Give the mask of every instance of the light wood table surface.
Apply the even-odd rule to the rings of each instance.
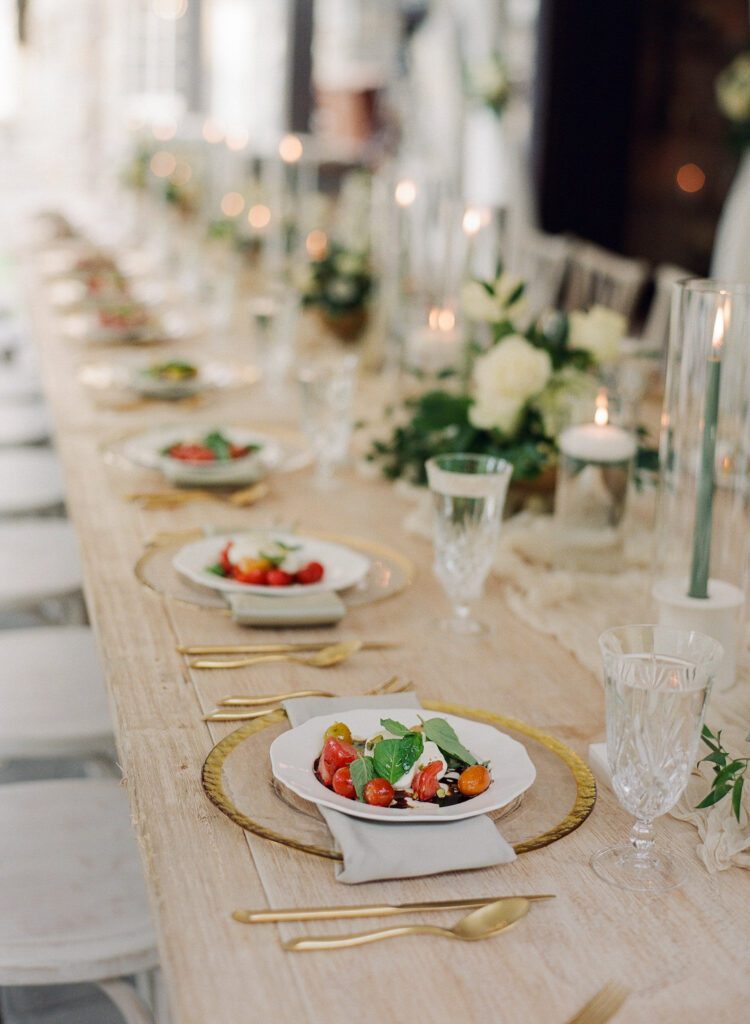
[[[737,868],[711,877],[695,857],[696,832],[669,817],[658,824],[658,840],[687,866],[685,887],[655,899],[620,891],[599,881],[587,863],[593,851],[626,837],[631,822],[608,791],[601,791],[594,812],[581,828],[557,843],[497,869],[351,887],[334,882],[333,864],[246,834],[205,799],[200,782],[201,765],[213,744],[233,727],[203,724],[201,717],[226,692],[263,693],[324,684],[345,693],[362,692],[395,672],[414,680],[422,699],[441,699],[510,715],[555,734],[585,757],[588,744],[603,735],[603,697],[600,683],[552,639],[529,628],[507,609],[500,582],[490,579],[480,613],[495,626],[491,637],[457,641],[432,629],[430,622],[448,606],[431,572],[431,545],[402,531],[407,504],[385,481],[349,474],[336,494],[320,494],[311,487],[311,470],[273,477],[270,497],[252,509],[236,510],[205,502],[170,511],[141,511],[123,496],[152,485],[152,475],[104,464],[102,442],[138,427],[194,417],[210,426],[237,418],[295,425],[295,395],[270,398],[261,387],[216,397],[191,413],[161,404],[129,412],[103,411],[76,379],[81,362],[122,357],[124,348],[92,348],[66,339],[38,281],[29,288],[29,305],[67,483],[68,507],[82,547],[88,607],[101,648],[122,766],[141,850],[174,1024],[242,1024],[266,1020],[281,1024],[333,1024],[428,1021],[432,1024],[559,1024],[610,978],[630,986],[634,992],[616,1019],[624,1024],[738,1024],[749,1015],[750,876]],[[205,525],[266,525],[291,522],[383,540],[411,556],[419,570],[414,585],[398,598],[351,611],[340,629],[315,634],[401,640],[399,650],[361,654],[333,672],[277,664],[220,673],[190,671],[175,644],[283,640],[283,633],[242,630],[220,615],[165,599],[145,589],[134,577],[134,564],[155,532]],[[427,899],[552,891],[558,899],[537,906],[509,935],[472,945],[416,936],[348,951],[295,955],[282,952],[278,938],[308,932],[356,930],[378,922],[246,927],[230,920],[234,908]],[[188,345],[170,347],[173,354],[243,354],[247,339],[222,343],[207,334]],[[725,722],[749,717],[746,679],[720,709]],[[377,387],[368,388],[365,414],[378,415]],[[431,921],[450,923],[451,915],[432,915]],[[143,349],[144,359],[167,349]]]

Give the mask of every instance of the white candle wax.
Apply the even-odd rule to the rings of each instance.
[[[634,457],[636,450],[636,442],[632,435],[620,428],[609,424],[602,425],[592,423],[583,425],[570,427],[559,437],[559,447],[564,454],[577,460],[601,463],[614,463],[626,461]]]

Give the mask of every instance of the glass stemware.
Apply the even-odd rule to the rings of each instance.
[[[720,644],[701,633],[650,625],[624,626],[604,632],[599,640],[604,666],[606,706],[607,753],[614,792],[621,806],[636,818],[627,843],[600,850],[590,861],[597,875],[610,884],[630,890],[657,893],[679,886],[681,879],[673,860],[655,848],[653,820],[671,810],[684,790],[694,766],[707,698],[723,652]]]
[[[353,408],[359,359],[355,354],[302,366],[298,373],[301,403],[301,425],[312,446],[316,459],[315,486],[321,490],[329,490],[335,486],[335,470],[346,461],[353,428]]]
[[[275,291],[254,296],[248,304],[253,327],[255,358],[270,391],[277,391],[283,383],[289,372],[294,360],[296,341],[298,303],[295,295],[281,291]]]
[[[471,617],[471,605],[482,596],[484,583],[491,567],[500,531],[503,506],[513,467],[503,459],[491,456],[458,453],[435,456],[426,462],[429,486],[434,498],[434,539],[435,553],[434,570],[453,606],[453,617],[441,623],[442,627],[460,634],[477,634],[485,631],[486,627]]]

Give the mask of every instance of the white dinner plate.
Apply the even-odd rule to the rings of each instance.
[[[189,477],[191,482],[207,485],[223,486],[260,478],[279,466],[283,457],[282,446],[273,438],[246,428],[195,422],[154,428],[125,439],[121,445],[121,454],[129,461],[139,466],[164,472],[166,462],[167,475],[172,479]],[[218,430],[235,443],[242,445],[258,445],[261,449],[250,457],[223,464],[198,464],[184,463],[164,456],[162,451],[179,442],[196,440],[213,430]]]
[[[135,361],[123,357],[116,362],[93,362],[82,365],[79,371],[79,378],[84,385],[96,391],[121,390],[134,391],[146,397],[165,400],[183,398],[190,395],[202,392],[247,386],[257,382],[261,376],[255,365],[216,360],[203,361],[176,355],[168,359],[164,356],[152,358],[145,362],[140,354]],[[148,373],[149,367],[173,360],[188,362],[198,370],[198,376],[186,382],[165,382],[153,379]],[[2,378],[0,374],[0,396],[2,393]]]
[[[177,552],[173,560],[175,570],[191,581],[221,592],[258,594],[281,599],[292,596],[344,590],[355,585],[365,578],[370,568],[370,560],[361,553],[339,544],[283,532],[265,531],[260,535],[245,531],[204,538],[186,545]],[[317,584],[293,584],[283,587],[274,587],[246,584],[211,573],[207,568],[217,562],[221,550],[229,540],[236,541],[249,536],[262,536],[269,542],[276,540],[299,548],[293,554],[303,562],[318,561],[324,566],[324,578]]]
[[[135,345],[145,345],[182,340],[199,329],[199,325],[190,322],[187,317],[176,311],[160,312],[154,315],[154,322],[143,327],[133,328],[108,328],[101,325],[97,314],[87,313],[66,316],[64,323],[65,334],[74,339],[98,345],[130,344]]]
[[[440,714],[419,708],[361,709],[315,717],[277,737],[269,748],[274,777],[305,800],[357,817],[376,821],[398,823],[434,821],[439,822],[455,821],[488,813],[506,806],[534,783],[536,770],[524,746],[492,726],[448,714]],[[350,729],[354,738],[366,738],[377,733],[382,718],[391,718],[409,727],[418,722],[418,715],[425,719],[440,717],[452,725],[461,743],[481,762],[489,762],[493,782],[485,792],[467,801],[442,808],[430,803],[418,803],[408,808],[377,807],[341,796],[324,786],[315,776],[314,764],[323,747],[325,730],[335,722],[344,722]]]

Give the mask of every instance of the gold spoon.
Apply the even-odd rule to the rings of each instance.
[[[298,655],[286,653],[260,655],[243,659],[228,661],[224,660],[200,659],[189,662],[189,667],[201,669],[214,669],[239,668],[263,663],[276,662],[289,662],[319,668],[331,667],[344,661],[362,648],[362,640],[354,640],[333,644],[309,655]]]
[[[397,926],[339,937],[325,936],[306,936],[295,938],[281,944],[286,951],[308,951],[350,948],[383,939],[407,935],[437,935],[465,941],[477,941],[491,936],[509,928],[526,915],[530,908],[530,901],[522,897],[498,900],[472,911],[463,917],[451,928],[417,924]]]

